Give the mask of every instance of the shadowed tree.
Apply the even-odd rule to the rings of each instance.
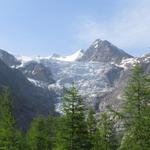
[[[13,115],[13,111],[12,107],[13,105],[12,100],[12,96],[10,90],[7,88],[6,87],[3,91],[2,95],[0,97],[0,149],[5,150],[17,150],[24,149],[24,147],[22,139],[22,133],[18,130],[16,128],[16,124],[15,119]]]

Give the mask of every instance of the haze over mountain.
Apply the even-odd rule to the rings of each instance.
[[[52,55],[45,57],[34,57],[36,58],[22,56],[16,57],[6,52],[7,51],[0,50],[0,60],[1,58],[0,67],[0,86],[8,86],[12,89],[14,94],[16,98],[15,112],[18,119],[19,124],[23,124],[27,126],[34,115],[38,113],[48,114],[49,111],[54,112],[53,108],[55,104],[56,111],[61,111],[61,97],[63,94],[63,87],[70,87],[72,84],[74,82],[78,89],[80,94],[84,97],[85,103],[94,107],[97,112],[105,110],[110,105],[118,110],[122,102],[122,97],[123,91],[127,84],[131,73],[130,71],[133,66],[137,63],[141,63],[148,74],[150,74],[150,54],[147,54],[141,57],[134,57],[117,47],[112,44],[108,41],[103,41],[98,39],[92,43],[87,50],[79,50],[74,54],[70,56],[61,56],[57,54]],[[23,121],[22,117],[27,118]]]

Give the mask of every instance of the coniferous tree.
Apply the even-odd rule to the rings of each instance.
[[[46,144],[48,148],[45,150],[52,150],[54,147],[56,135],[56,128],[57,118],[51,115],[49,115],[46,119],[45,133],[46,137]]]
[[[133,72],[132,78],[130,80],[127,88],[125,94],[125,98],[123,110],[123,120],[125,124],[125,134],[122,140],[120,150],[124,150],[128,149],[133,150],[148,150],[150,147],[150,79],[144,72],[141,66],[139,65],[138,65],[134,67]]]
[[[27,135],[27,141],[28,149],[31,150],[52,150],[54,141],[54,123],[53,125],[54,121],[53,123],[54,120],[52,116],[50,116],[47,118],[46,118],[42,116],[37,116],[39,117],[36,117],[33,121],[31,125],[31,127],[28,132]]]
[[[105,112],[101,114],[98,124],[98,128],[96,133],[95,136],[95,141],[94,150],[115,150],[117,149],[118,143],[116,135],[116,131],[114,127],[114,123],[115,124],[113,119],[111,119],[111,116],[107,113],[109,112]]]
[[[77,89],[74,86],[70,89],[66,89],[63,100],[63,113],[64,113],[60,120],[60,129],[57,134],[57,140],[56,149],[59,150],[86,150],[90,149],[89,144],[88,136],[88,132],[86,123],[85,118],[85,107],[83,103],[83,101],[81,97],[78,93]]]
[[[97,128],[97,122],[96,118],[95,114],[96,116],[95,111],[91,108],[90,108],[88,113],[87,124],[88,130],[89,144],[90,144],[89,147],[91,147],[91,150],[95,150],[94,145],[95,147],[96,138],[95,140],[96,136]]]
[[[16,128],[16,124],[15,119],[13,115],[13,111],[12,107],[13,105],[12,100],[12,96],[9,89],[7,88],[5,88],[1,96],[0,97],[0,149],[5,150],[16,150],[25,149],[22,147],[22,143],[23,143],[21,139],[22,139],[22,135],[21,131],[17,130]]]

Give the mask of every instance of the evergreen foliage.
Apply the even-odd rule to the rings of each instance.
[[[136,65],[133,70],[133,74],[131,79],[130,80],[127,88],[125,92],[125,99],[123,107],[123,120],[125,124],[125,127],[126,131],[121,144],[120,150],[124,150],[128,149],[133,150],[148,150],[150,147],[150,80],[149,76],[145,74],[141,66],[140,65]]]
[[[107,113],[109,112],[103,112],[103,114],[102,112],[99,120],[98,123],[98,128],[96,134],[96,139],[95,137],[96,142],[95,143],[94,150],[116,150],[118,145],[116,144],[118,144],[116,135],[116,131],[114,125],[115,125],[114,121],[110,118],[112,117]]]
[[[31,150],[52,150],[54,142],[54,132],[53,128],[54,130],[53,121],[54,121],[52,116],[50,116],[47,118],[46,118],[42,116],[37,116],[39,117],[36,117],[33,121],[31,125],[31,127],[28,132],[27,135],[27,141],[28,149]]]
[[[89,145],[88,134],[87,126],[85,118],[85,107],[83,103],[83,101],[81,97],[78,93],[77,89],[74,86],[69,89],[67,89],[65,90],[65,94],[63,100],[63,114],[64,112],[63,118],[62,116],[60,120],[61,122],[61,127],[59,132],[58,133],[58,140],[57,146],[56,146],[58,150],[86,150],[90,149]]]
[[[91,108],[90,108],[88,112],[87,124],[88,130],[89,144],[90,142],[89,148],[90,146],[91,150],[95,150],[96,143],[96,139],[97,127],[97,123],[95,111]]]
[[[20,150],[21,147],[22,148],[22,135],[20,131],[16,129],[16,124],[15,119],[13,115],[13,111],[12,107],[13,105],[12,100],[12,96],[9,89],[5,88],[1,96],[0,97],[0,149],[3,150]]]

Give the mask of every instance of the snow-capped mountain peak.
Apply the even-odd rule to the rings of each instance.
[[[26,56],[18,56],[20,57],[16,57],[18,61],[22,62],[20,63],[25,63],[33,60],[33,58]]]
[[[49,58],[52,59],[62,61],[72,62],[77,60],[81,58],[83,56],[84,52],[81,48],[80,50],[76,51],[74,54],[67,56],[53,55]]]
[[[37,56],[37,57],[20,56],[16,57],[19,62],[21,62],[21,64],[24,64],[28,62],[33,61],[39,62],[39,61],[44,59],[45,60],[53,60],[62,61],[71,62],[75,61],[79,59],[83,56],[84,52],[81,48],[80,50],[76,51],[74,54],[66,56],[62,56],[58,54],[54,54],[46,57]]]
[[[81,61],[87,61],[87,62],[91,61],[95,62],[112,63],[118,64],[123,60],[121,59],[127,58],[131,58],[132,56],[128,54],[124,51],[112,44],[108,41],[106,40],[102,40],[98,39],[94,41],[91,45],[85,52],[83,56],[80,60]]]
[[[83,56],[84,52],[81,48],[80,50],[79,50],[73,54],[69,56],[66,56],[66,61],[75,61],[79,59]]]
[[[141,57],[133,57],[115,46],[108,41],[98,39],[93,42],[86,51],[80,50],[76,51],[74,54],[67,56],[63,56],[56,54],[51,55],[44,57],[39,56],[35,57],[29,57],[23,56],[15,58],[15,57],[1,50],[0,53],[0,59],[4,61],[8,66],[15,68],[21,71],[31,83],[37,86],[47,90],[54,91],[56,95],[56,102],[59,103],[62,95],[63,95],[63,87],[69,87],[74,82],[78,89],[80,94],[85,98],[86,104],[94,106],[96,110],[101,111],[105,109],[109,105],[113,106],[117,108],[121,103],[121,96],[130,76],[130,69],[137,63],[143,64],[145,72],[150,73],[150,54],[145,55]]]
[[[95,47],[93,48],[98,48],[99,44],[103,42],[102,41],[101,39],[96,39],[92,44],[91,46]]]

